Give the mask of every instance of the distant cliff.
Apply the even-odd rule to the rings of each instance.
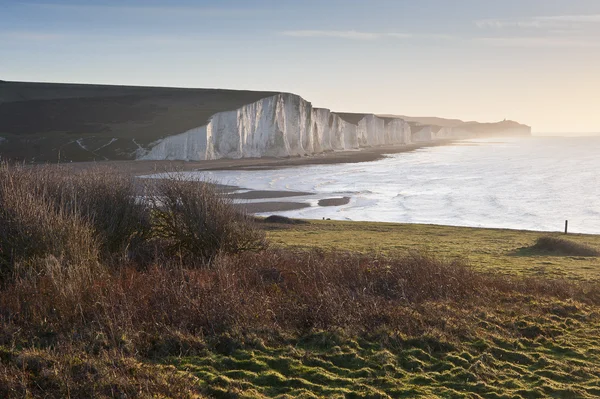
[[[170,136],[154,144],[149,152],[140,158],[145,159],[164,159],[207,160],[225,158],[305,156],[325,152],[345,150],[357,150],[361,148],[385,145],[406,144],[411,142],[411,132],[409,124],[401,119],[380,118],[374,115],[362,115],[354,121],[350,121],[341,114],[334,113],[327,109],[313,108],[311,104],[297,95],[281,93],[244,106],[238,109],[215,114],[206,126],[195,128],[181,134]]]
[[[372,114],[337,113],[321,108],[313,108],[309,102],[294,94],[280,93],[234,110],[215,114],[207,124],[153,143],[148,153],[141,155],[139,159],[164,160],[208,160],[224,158],[272,157],[302,156],[334,151],[350,150],[387,145],[397,145],[440,140],[472,138],[496,135],[531,135],[531,127],[509,121],[487,124],[454,120],[454,124],[445,126],[425,125],[395,116],[379,116]]]
[[[493,135],[530,134],[530,127],[508,121],[491,124],[455,121],[446,125],[424,124],[406,117],[365,114],[338,113],[322,108],[313,108],[311,103],[294,94],[206,89],[189,89],[7,82],[0,82],[0,157],[42,162],[132,159],[208,160],[227,158],[307,156],[325,152],[359,149],[369,147]]]

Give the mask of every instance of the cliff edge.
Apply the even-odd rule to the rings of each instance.
[[[339,113],[316,107],[298,95],[287,93],[202,89],[10,82],[0,81],[0,157],[35,162],[147,159],[156,160],[205,160],[235,158],[308,156],[318,153],[449,139],[455,139],[495,135],[530,135],[530,127],[509,121],[489,124],[457,121],[444,126],[422,123],[402,116],[347,113]]]

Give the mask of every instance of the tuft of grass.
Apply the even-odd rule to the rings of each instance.
[[[309,224],[309,222],[304,220],[298,219],[294,219],[283,216],[277,215],[272,215],[262,219],[261,217],[260,221],[264,223],[273,224],[294,225],[305,224]]]
[[[600,250],[584,244],[579,243],[563,238],[548,236],[539,237],[534,245],[529,249],[537,252],[546,253],[563,256],[576,256],[595,257],[600,256]]]

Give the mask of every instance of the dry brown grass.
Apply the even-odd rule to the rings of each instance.
[[[134,267],[106,270],[86,279],[74,279],[59,272],[19,279],[0,292],[0,319],[5,327],[0,343],[15,345],[43,340],[49,345],[72,339],[75,330],[80,340],[93,342],[102,336],[100,347],[115,348],[151,356],[156,347],[153,343],[156,337],[166,338],[174,333],[195,336],[217,336],[221,334],[265,331],[296,334],[314,330],[344,329],[359,334],[368,334],[384,327],[410,334],[423,333],[448,317],[443,310],[424,321],[418,311],[429,303],[448,304],[459,309],[470,309],[480,306],[500,306],[506,299],[530,296],[541,298],[572,299],[596,304],[600,303],[600,291],[596,285],[532,279],[521,280],[478,274],[460,262],[447,262],[421,256],[385,257],[327,252],[270,251],[220,256],[212,260],[211,268],[193,268],[155,266],[143,271]],[[455,332],[449,330],[444,332],[450,340]]]
[[[123,392],[130,397],[146,397],[159,391],[168,397],[183,397],[199,393],[191,382],[166,370],[141,365],[149,360],[182,355],[202,355],[208,346],[221,353],[231,353],[239,347],[240,337],[256,337],[272,342],[291,337],[303,337],[319,331],[340,332],[348,336],[376,337],[384,340],[391,333],[409,337],[432,336],[444,343],[477,340],[477,315],[513,312],[534,317],[546,310],[531,303],[573,302],[576,308],[583,302],[600,305],[600,290],[597,285],[560,281],[509,278],[477,273],[462,262],[441,260],[419,255],[381,257],[375,254],[359,255],[336,252],[268,250],[257,253],[221,254],[212,259],[209,268],[189,268],[176,263],[160,264],[141,269],[134,264],[118,268],[105,266],[86,277],[68,274],[60,264],[48,264],[46,273],[21,277],[0,290],[0,348],[21,348],[18,356],[39,351],[38,358],[55,357],[48,365],[31,370],[14,357],[0,362],[5,374],[5,386],[12,387],[8,397],[17,397],[25,386],[37,397],[44,396],[35,388],[49,378],[43,394],[59,397],[71,386],[71,397],[84,397],[88,394],[110,397]],[[90,374],[88,366],[61,371],[81,358],[103,372]]]
[[[211,258],[220,252],[229,253],[259,249],[265,246],[265,234],[255,226],[254,220],[239,210],[209,182],[187,183],[174,178],[161,181],[150,187],[140,180],[111,168],[95,168],[76,172],[60,166],[38,166],[30,167],[1,163],[0,168],[0,278],[4,280],[11,277],[18,267],[30,268],[41,263],[49,256],[57,259],[61,265],[87,265],[99,261],[116,266],[130,260],[149,264],[154,259],[176,256],[191,262]]]
[[[0,280],[8,278],[20,267],[31,267],[39,261],[49,256],[60,259],[62,265],[70,267],[81,267],[95,261],[98,255],[96,238],[91,224],[76,211],[56,203],[45,185],[48,177],[44,174],[36,175],[33,171],[21,167],[13,168],[0,164]]]
[[[446,341],[477,340],[477,314],[511,312],[531,313],[547,311],[535,303],[571,302],[577,304],[600,305],[600,288],[597,284],[562,280],[511,277],[477,272],[463,260],[445,260],[421,254],[359,254],[337,251],[264,249],[264,236],[247,216],[237,212],[208,185],[171,181],[160,183],[153,197],[153,206],[133,199],[134,184],[126,181],[103,198],[94,198],[111,189],[112,174],[58,176],[45,169],[16,169],[2,165],[0,177],[2,268],[11,277],[0,284],[0,395],[15,397],[25,395],[57,397],[113,396],[144,397],[156,393],[176,398],[199,394],[186,377],[157,366],[141,365],[136,361],[199,353],[209,344],[224,352],[235,350],[235,337],[254,336],[273,341],[288,336],[301,337],[316,331],[342,332],[350,336],[374,337],[383,332],[410,336],[434,336]],[[140,263],[135,257],[117,256],[136,241],[155,246],[156,254]],[[179,256],[174,258],[161,253],[164,239]]]
[[[149,231],[149,224],[147,207],[136,200],[140,185],[135,182],[133,177],[123,174],[111,168],[98,168],[86,171],[74,172],[59,166],[37,166],[33,167],[13,166],[3,162],[0,166],[0,200],[5,209],[4,215],[12,220],[12,227],[18,228],[19,220],[23,220],[24,225],[19,232],[26,233],[27,227],[35,219],[49,220],[36,228],[52,230],[52,221],[58,218],[71,219],[72,223],[84,223],[93,232],[100,250],[104,253],[115,253],[124,250],[147,235]],[[32,252],[30,247],[26,252]]]

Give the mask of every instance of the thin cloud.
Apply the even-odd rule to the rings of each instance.
[[[567,15],[555,16],[537,17],[539,20],[550,21],[573,22],[590,23],[600,23],[600,14],[592,14],[588,15]]]
[[[414,38],[415,36],[414,34],[404,33],[388,33],[387,36],[399,39],[407,39]]]
[[[285,31],[281,33],[286,36],[306,38],[321,38],[325,37],[334,38],[348,39],[355,40],[373,40],[381,37],[381,35],[376,33],[368,32],[363,32],[351,30],[350,31],[324,30],[296,30],[292,31]]]
[[[127,5],[77,4],[41,3],[31,2],[33,3],[24,3],[21,5],[37,8],[67,12],[105,12],[125,14],[133,14],[137,16],[182,16],[180,17],[193,16],[222,17],[243,17],[255,14],[262,14],[272,11],[267,9],[247,8],[225,8],[213,7],[157,6],[141,5],[137,6]]]
[[[542,21],[533,19],[534,20],[520,21],[509,20],[493,19],[487,19],[475,21],[475,25],[479,28],[483,29],[486,28],[492,28],[499,29],[516,27],[519,28],[541,28],[546,26],[549,24],[544,24]]]
[[[36,31],[0,31],[0,36],[1,44],[25,42],[32,43],[37,42],[47,44],[68,45],[83,40],[89,43],[94,43],[94,46],[102,46],[107,45],[113,48],[131,46],[149,46],[153,47],[168,46],[169,49],[180,48],[184,48],[188,49],[194,46],[199,46],[210,44],[219,43],[220,39],[207,38],[203,36],[185,35],[186,36],[168,35],[127,35],[126,37],[116,34],[107,34],[103,35],[93,34],[67,33],[60,33]]]
[[[485,19],[475,21],[475,25],[479,28],[484,29],[526,28],[533,29],[548,29],[571,28],[583,25],[600,24],[600,14],[591,14],[587,15],[567,15],[545,16],[538,16],[519,20],[511,19]]]
[[[427,39],[438,40],[453,40],[457,39],[457,37],[453,35],[445,34],[424,34],[422,35],[415,35],[415,37],[419,37]]]
[[[477,38],[473,39],[474,42],[488,46],[501,47],[540,48],[592,48],[600,47],[600,43],[593,41],[586,40],[578,38],[567,38],[545,37],[485,37],[483,38]]]
[[[372,40],[389,38],[398,39],[410,39],[419,38],[437,40],[450,40],[455,38],[455,36],[443,34],[421,34],[405,33],[389,32],[385,33],[379,32],[370,32],[350,30],[346,31],[340,30],[295,30],[279,32],[281,35],[302,38],[335,38],[353,40]]]
[[[570,15],[538,16],[519,20],[497,19],[490,19],[475,21],[475,25],[481,29],[500,31],[512,31],[514,35],[495,37],[481,37],[472,39],[473,41],[490,46],[505,47],[550,48],[593,48],[600,47],[600,41],[594,39],[600,38],[600,14],[590,14],[588,15]],[[515,32],[528,32],[520,35]]]

